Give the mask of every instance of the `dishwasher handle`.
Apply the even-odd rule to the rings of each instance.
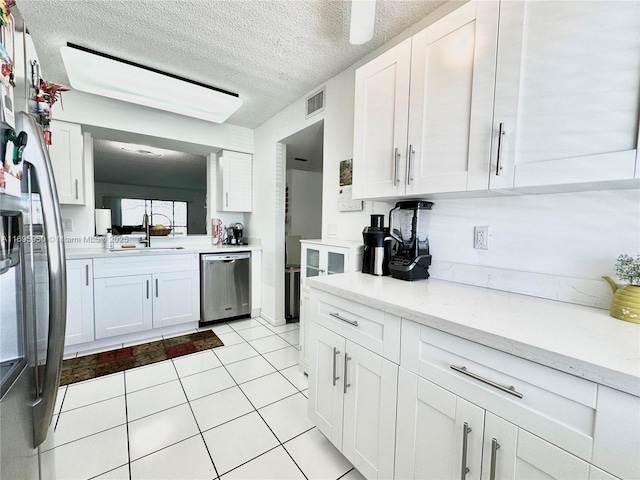
[[[241,252],[243,253],[231,254],[223,254],[203,255],[201,259],[202,262],[213,262],[217,261],[226,263],[230,263],[239,260],[250,259],[250,252]]]

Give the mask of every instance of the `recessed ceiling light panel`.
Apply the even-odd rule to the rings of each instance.
[[[242,100],[235,94],[179,78],[106,55],[76,46],[63,46],[60,50],[70,83],[73,88],[85,92],[205,120],[217,123],[224,123],[242,104]]]

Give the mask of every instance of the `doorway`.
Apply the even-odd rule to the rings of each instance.
[[[322,238],[322,201],[324,120],[321,120],[280,141],[285,148],[285,213],[284,218],[285,246],[284,268],[285,276],[285,317],[287,322],[298,321],[300,300],[299,296],[301,255],[300,240]]]

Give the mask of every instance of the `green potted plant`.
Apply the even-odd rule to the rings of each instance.
[[[623,254],[618,257],[614,267],[617,275],[622,281],[627,282],[623,287],[619,287],[610,277],[606,276],[602,277],[610,284],[614,294],[610,309],[610,315],[615,318],[635,323],[640,323],[640,255],[635,259],[628,255]]]

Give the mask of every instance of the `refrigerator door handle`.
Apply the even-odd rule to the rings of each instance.
[[[50,158],[44,143],[43,133],[34,120],[22,111],[16,114],[17,126],[30,137],[25,150],[24,161],[30,164],[34,171],[40,194],[49,275],[49,324],[46,363],[41,395],[34,404],[34,447],[38,446],[45,440],[52,418],[59,386],[65,339],[67,292],[64,241],[58,197]]]

